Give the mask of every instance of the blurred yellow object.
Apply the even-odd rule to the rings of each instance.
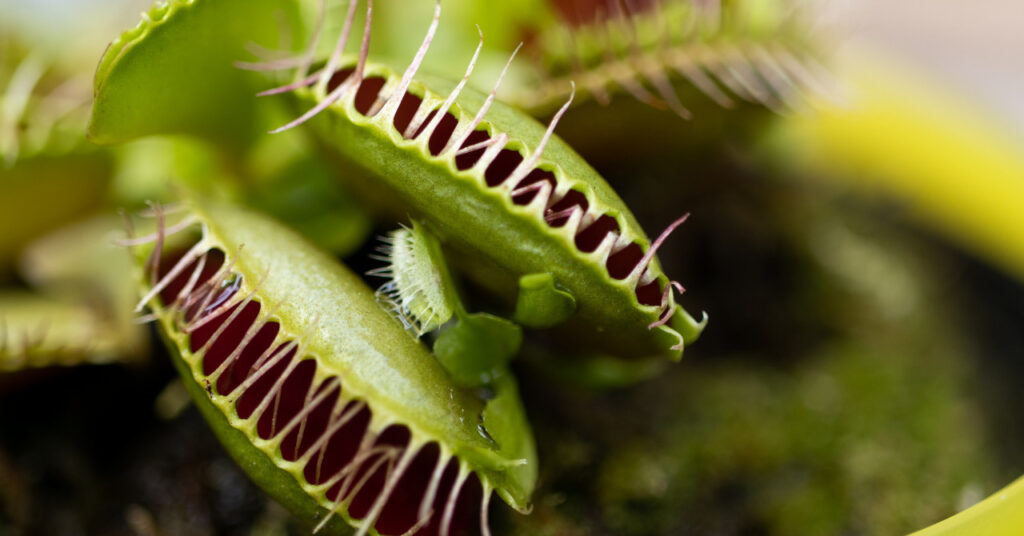
[[[1005,126],[934,81],[897,62],[867,50],[854,48],[837,59],[834,72],[842,93],[832,101],[816,102],[813,112],[782,117],[768,139],[770,154],[811,177],[837,180],[861,193],[903,205],[912,217],[1024,281],[1024,140],[1015,139]],[[1024,535],[1024,476],[977,505],[917,533],[913,536]]]
[[[1008,129],[961,98],[906,66],[865,49],[853,49],[836,61],[835,74],[843,93],[840,102],[816,102],[815,111],[781,118],[769,141],[775,154],[804,167],[810,176],[838,178],[867,194],[880,194],[904,204],[915,218],[1019,278],[1024,280],[1024,141],[1015,139]]]
[[[1003,536],[1019,536],[1024,530],[1024,476],[972,507],[943,521],[915,533],[910,536],[966,536],[970,535]]]

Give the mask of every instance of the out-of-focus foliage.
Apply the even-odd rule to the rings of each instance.
[[[836,75],[843,84],[846,98],[840,103],[819,102],[816,113],[785,117],[776,122],[766,144],[768,158],[814,179],[839,180],[878,201],[895,200],[909,215],[1024,280],[1024,211],[1020,210],[1024,194],[1024,154],[1021,143],[1001,124],[961,97],[943,91],[936,83],[912,72],[912,68],[883,58],[879,52],[856,50],[836,61]]]
[[[99,211],[106,205],[106,192],[112,170],[111,156],[99,152],[58,156],[40,156],[22,159],[9,168],[0,168],[0,230],[0,274],[10,271],[18,253],[35,237],[57,228],[66,223]]]
[[[5,371],[56,365],[73,365],[84,362],[99,363],[139,361],[148,354],[145,331],[135,320],[132,311],[136,295],[129,260],[122,248],[114,243],[122,224],[114,217],[97,217],[71,224],[33,241],[20,256],[21,277],[32,285],[32,291],[7,290],[0,308],[0,353]]]
[[[109,155],[97,150],[85,141],[83,131],[88,115],[89,91],[84,72],[69,71],[47,57],[45,53],[28,49],[26,43],[9,36],[0,36],[0,230],[0,279],[10,274],[17,255],[32,238],[101,209],[106,201],[106,187],[109,182],[113,164]]]
[[[969,400],[968,349],[941,306],[942,277],[929,276],[927,256],[883,225],[855,219],[852,226],[827,213],[805,220],[808,225],[791,245],[814,259],[800,275],[805,291],[822,298],[819,321],[840,331],[796,356],[790,366],[773,365],[756,355],[717,356],[665,374],[650,382],[609,396],[574,392],[555,395],[545,403],[560,410],[556,421],[574,422],[573,429],[553,427],[544,419],[537,426],[542,458],[560,460],[542,472],[543,490],[536,517],[515,519],[520,534],[649,534],[892,534],[905,533],[942,519],[988,487],[995,463],[985,451],[985,433],[977,405]]]
[[[113,245],[110,233],[119,225],[111,218],[79,223],[109,208],[109,188],[115,164],[112,155],[87,143],[84,134],[89,102],[87,70],[73,69],[50,57],[51,52],[28,48],[25,42],[5,34],[0,39],[0,281],[15,277],[20,262],[20,277],[34,288],[6,288],[0,308],[0,351],[3,371],[87,362],[100,363],[137,360],[147,354],[142,329],[132,320],[131,305],[134,294],[126,256]]]
[[[124,354],[124,348],[118,347],[119,337],[106,320],[98,315],[98,311],[87,306],[31,294],[6,292],[0,295],[0,372],[9,372],[28,368],[58,365],[73,365],[85,362],[109,362]]]

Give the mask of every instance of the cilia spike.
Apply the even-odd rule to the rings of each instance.
[[[570,3],[572,7],[558,6],[561,28],[535,28],[542,37],[535,44],[534,57],[540,58],[538,83],[512,97],[516,103],[546,116],[564,95],[567,79],[574,79],[601,104],[609,103],[609,91],[621,90],[656,108],[668,108],[687,120],[693,114],[683,106],[678,93],[689,86],[726,108],[734,107],[734,97],[779,112],[808,107],[808,93],[818,97],[829,95],[827,78],[815,59],[804,53],[806,43],[813,38],[810,25],[799,17],[791,2],[777,2],[771,5],[749,0],[729,2],[686,0],[655,0],[640,2],[595,0]]]
[[[461,82],[455,83],[418,72],[436,32],[440,13],[439,3],[422,43],[408,67],[400,72],[369,60],[367,33],[356,55],[342,54],[354,15],[351,5],[335,50],[315,80],[299,71],[289,88],[304,113],[276,131],[307,124],[324,142],[319,145],[334,153],[342,175],[386,211],[400,218],[411,216],[429,224],[445,248],[459,251],[467,261],[456,266],[514,303],[514,290],[522,277],[547,273],[554,282],[549,291],[569,294],[576,310],[574,315],[557,314],[545,321],[543,312],[528,315],[534,328],[564,323],[581,353],[596,349],[626,358],[663,354],[679,357],[680,341],[693,342],[704,326],[680,308],[668,288],[672,288],[637,221],[607,183],[553,132],[557,122],[572,101],[572,93],[547,128],[495,98],[515,51],[487,95],[466,86],[479,52],[478,46]],[[372,7],[367,6],[365,23],[368,33]]]
[[[474,531],[488,535],[487,504],[493,491],[519,511],[527,511],[536,475],[536,461],[532,439],[511,377],[494,384],[496,397],[486,402],[452,384],[433,356],[384,311],[360,279],[286,229],[258,215],[227,206],[195,204],[173,218],[154,207],[155,232],[123,242],[139,251],[143,303],[153,311],[190,393],[228,450],[257,483],[319,532],[348,534],[353,526],[359,535],[444,535]]]

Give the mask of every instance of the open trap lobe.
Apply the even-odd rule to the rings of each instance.
[[[552,235],[572,236],[565,246],[601,264],[612,281],[631,287],[635,305],[641,312],[650,307],[658,320],[669,318],[675,309],[672,291],[683,287],[669,284],[653,261],[653,247],[645,252],[641,243],[642,231],[622,229],[626,218],[614,213],[601,210],[592,198],[596,194],[586,182],[568,177],[559,166],[541,162],[541,157],[559,119],[571,103],[571,97],[558,113],[532,151],[518,148],[527,146],[512,132],[504,132],[484,122],[505,72],[500,74],[494,88],[473,117],[460,113],[455,103],[473,70],[480,48],[476,51],[463,78],[444,99],[414,80],[421,61],[433,38],[440,13],[439,3],[432,24],[415,58],[401,76],[379,65],[367,66],[368,42],[365,38],[354,66],[333,56],[319,72],[305,79],[309,82],[288,88],[296,90],[319,83],[310,94],[316,105],[301,116],[278,130],[290,128],[301,124],[335,104],[341,120],[374,127],[401,146],[419,146],[424,159],[445,162],[465,179],[476,180],[483,188],[499,192],[508,205],[526,207],[529,214],[547,227]],[[336,55],[344,50],[348,35],[344,31],[336,47]],[[350,8],[345,27],[351,27],[355,12]],[[349,118],[350,109],[362,118]],[[369,29],[370,13],[368,9],[365,24]]]
[[[192,372],[211,398],[224,398],[237,418],[254,425],[255,435],[270,447],[275,462],[300,463],[303,485],[314,487],[328,513],[321,523],[340,512],[382,535],[414,534],[419,535],[468,534],[477,526],[485,534],[487,498],[476,474],[461,467],[457,458],[443,452],[437,441],[413,444],[408,427],[393,423],[376,434],[370,426],[374,411],[368,401],[347,397],[340,377],[319,373],[316,357],[303,354],[303,341],[282,331],[273,313],[259,299],[257,282],[255,291],[242,291],[242,275],[232,270],[232,262],[221,249],[196,247],[199,243],[161,255],[148,283],[159,290],[158,299],[180,333],[187,335],[187,353],[198,358]]]

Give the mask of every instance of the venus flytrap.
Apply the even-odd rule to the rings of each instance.
[[[17,39],[11,38],[0,43],[0,167],[12,168],[19,159],[76,152],[85,152],[90,149],[81,137],[81,130],[87,117],[89,98],[88,82],[85,73],[70,71],[57,65],[44,54],[37,51],[27,53],[21,50]]]
[[[0,288],[0,375],[31,368],[136,361],[145,355],[142,335],[127,315],[119,313],[120,300],[126,296],[126,259],[109,253],[103,234],[111,229],[108,222],[82,220],[103,209],[112,174],[112,158],[84,142],[82,134],[87,117],[89,96],[87,76],[63,67],[43,53],[23,51],[20,40],[14,35],[0,39],[0,284],[7,284],[8,276],[19,275],[25,287],[13,280],[10,287]]]
[[[138,349],[126,343],[122,333],[98,309],[81,303],[23,291],[6,290],[0,292],[0,377],[4,374],[39,367],[76,365],[84,363],[101,364],[124,360],[125,356],[132,357]]]
[[[153,134],[185,134],[203,137],[231,151],[243,149],[258,135],[266,118],[266,109],[257,105],[251,94],[256,78],[250,73],[231,68],[231,64],[245,53],[247,46],[256,45],[288,48],[292,46],[282,30],[300,28],[300,2],[271,0],[169,0],[156,3],[142,14],[142,19],[136,27],[125,32],[110,44],[96,69],[92,114],[88,129],[90,140],[102,144],[118,143]],[[303,36],[292,34],[295,43]]]
[[[552,4],[561,24],[551,24],[552,17],[537,19],[548,24],[534,30],[540,37],[531,44],[531,57],[537,58],[534,81],[510,92],[509,100],[539,116],[550,114],[565,97],[566,81],[574,79],[587,96],[606,105],[618,94],[627,94],[656,108],[669,109],[681,117],[690,118],[694,93],[701,94],[721,107],[734,108],[740,100],[780,112],[808,107],[807,93],[822,95],[828,91],[815,57],[808,53],[808,43],[813,40],[805,11],[797,8],[792,1],[776,2],[760,0],[657,0],[646,2],[594,0]]]
[[[82,132],[87,118],[89,94],[87,80],[77,73],[63,69],[40,53],[21,50],[19,41],[11,36],[0,39],[0,282],[12,271],[17,258],[29,243],[41,236],[102,209],[111,179],[113,163],[109,155],[95,149],[83,139]],[[54,195],[55,191],[66,195]]]
[[[232,66],[250,50],[288,47],[307,41],[301,20],[307,3],[297,0],[172,0],[153,4],[136,27],[122,33],[108,47],[96,69],[93,86],[95,95],[88,127],[90,140],[103,145],[133,141],[119,148],[114,197],[120,206],[139,207],[144,201],[175,200],[181,187],[197,195],[240,203],[260,209],[294,227],[320,245],[339,255],[351,253],[368,237],[372,225],[368,214],[330,177],[300,135],[281,136],[271,142],[263,133],[281,111],[254,97],[261,76]]]
[[[109,155],[93,152],[77,152],[69,154],[23,157],[10,168],[4,168],[0,163],[0,281],[13,269],[19,255],[33,240],[102,209],[106,190],[110,185],[112,161]]]
[[[664,354],[679,358],[684,345],[696,339],[703,327],[675,302],[675,292],[683,288],[665,277],[654,253],[682,218],[651,243],[625,205],[596,172],[552,132],[571,98],[546,128],[495,98],[503,73],[488,95],[465,87],[475,64],[476,54],[459,83],[416,73],[437,28],[440,5],[412,64],[402,73],[368,60],[368,35],[373,5],[367,6],[363,39],[357,56],[344,55],[356,11],[350,8],[334,53],[310,75],[300,72],[293,83],[263,93],[293,92],[294,100],[308,111],[277,131],[307,123],[346,176],[369,197],[397,214],[409,214],[428,223],[447,250],[456,252],[460,267],[484,285],[523,305],[522,320],[539,328],[558,324],[567,337],[625,358]],[[537,307],[551,308],[551,312],[528,311]],[[564,318],[573,306],[576,313]]]
[[[421,224],[414,220],[412,227],[403,227],[390,233],[382,250],[387,265],[368,274],[390,278],[377,292],[379,297],[383,297],[405,326],[418,337],[433,331],[439,332],[433,346],[434,354],[456,384],[466,387],[478,387],[493,383],[507,373],[506,364],[518,351],[522,340],[522,331],[519,326],[505,319],[486,313],[469,313],[458,294],[455,283],[447,266],[437,239]]]
[[[0,369],[13,371],[20,368],[87,363],[138,362],[148,354],[146,334],[134,320],[130,310],[136,293],[131,278],[131,261],[122,249],[113,244],[113,237],[120,232],[121,224],[117,218],[109,215],[74,223],[34,240],[20,255],[19,270],[22,279],[31,285],[33,293],[20,290],[5,291],[0,302]]]
[[[536,474],[534,446],[512,378],[505,375],[492,385],[494,398],[486,401],[454,384],[430,353],[379,305],[372,292],[353,274],[284,227],[256,214],[225,206],[192,203],[173,214],[155,209],[156,230],[123,243],[139,248],[144,293],[139,307],[148,304],[190,393],[229,451],[256,482],[301,518],[321,529],[344,534],[349,524],[361,534],[449,534],[453,527],[465,529],[477,518],[482,534],[488,534],[488,501],[493,491],[517,510],[527,512]]]
[[[411,227],[403,226],[382,239],[384,243],[377,249],[383,256],[375,257],[388,265],[369,271],[368,275],[389,279],[377,291],[377,295],[386,302],[408,330],[418,337],[438,329],[449,321],[461,305],[437,241],[420,223],[413,221]]]
[[[538,359],[554,362],[556,400],[572,401],[567,384],[617,386],[658,373],[703,328],[674,302],[683,287],[663,274],[655,255],[684,216],[651,242],[610,187],[552,132],[573,104],[625,94],[685,116],[697,111],[683,92],[695,89],[726,108],[747,101],[782,112],[802,105],[801,94],[816,83],[812,62],[778,17],[792,5],[770,0],[679,1],[571,0],[594,12],[575,21],[568,54],[543,31],[540,47],[553,47],[535,91],[507,93],[534,114],[554,117],[547,129],[495,100],[496,90],[482,94],[465,87],[480,54],[479,47],[459,83],[419,73],[438,24],[438,14],[409,69],[399,72],[368,58],[367,30],[358,54],[346,56],[344,38],[323,61],[314,61],[315,42],[301,58],[277,58],[245,68],[297,67],[294,81],[268,93],[292,92],[303,116],[285,127],[308,123],[321,144],[364,193],[413,223],[391,235],[385,286],[375,296],[360,280],[291,232],[263,217],[205,199],[171,211],[156,207],[144,214],[154,225],[124,243],[138,249],[145,318],[157,321],[187,388],[225,446],[259,484],[318,532],[349,534],[488,534],[489,497],[495,491],[517,510],[527,510],[537,471],[531,433],[505,363],[521,344],[519,326],[494,316],[466,311],[453,275],[467,275],[506,300],[503,308],[520,326],[551,330]],[[248,39],[270,44],[280,14],[293,14],[292,3],[273,0],[170,0],[145,13],[143,23],[114,42],[98,69],[92,136],[103,143],[168,131],[198,135],[234,149],[231,173],[242,175],[281,156],[282,136],[263,138],[272,156],[248,163],[265,117],[250,98],[251,75],[229,68]],[[670,455],[642,448],[648,440],[614,430],[626,454],[561,439],[589,426],[586,418],[553,420],[552,452],[601,452],[600,466],[586,454],[551,460],[575,473],[586,462],[598,501],[582,521],[579,507],[558,508],[562,523],[542,514],[522,533],[625,529],[640,532],[659,525],[675,531],[693,518],[658,525],[658,509],[678,511],[672,488],[712,490],[684,468],[702,456],[680,455],[679,445],[696,436],[677,410],[695,408],[697,421],[707,422],[706,393],[673,408],[662,395],[619,414],[629,418],[643,411],[669,439]],[[94,311],[39,297],[25,298],[0,296],[0,369],[60,362],[67,354],[99,360],[114,337]],[[356,249],[371,226],[362,212],[344,218],[335,200],[319,195],[324,212],[288,196],[311,184],[297,178],[316,164],[303,147],[264,176],[271,186],[252,204],[277,216],[315,216],[286,221],[340,255]],[[47,199],[34,168],[15,181],[0,173],[0,239],[0,262],[31,217],[61,214],[56,203],[80,200],[106,186],[105,166],[97,189],[78,176]],[[1020,509],[999,507],[1020,499],[1017,486],[952,524],[953,533],[989,530],[1016,534]],[[79,276],[74,248],[65,243],[33,250],[33,284]],[[29,61],[4,95],[3,111],[24,109],[24,90],[39,70]],[[0,120],[0,151],[25,163],[29,144],[9,136],[15,113]],[[630,143],[603,120],[584,113],[622,161]],[[793,398],[800,411],[821,409],[821,373],[812,369],[809,396]],[[136,156],[162,177],[168,175],[166,146]],[[653,152],[687,144],[645,131]],[[749,429],[727,437],[713,455],[744,445]],[[791,527],[823,517],[804,501]],[[561,484],[546,474],[550,495],[540,504],[562,503]],[[604,351],[627,358],[600,356],[576,364],[565,353]],[[636,121],[636,107],[622,111],[632,129],[647,129],[655,122]],[[342,32],[351,36],[358,3],[350,1]],[[788,518],[794,510],[768,501],[756,507]],[[863,370],[868,381],[893,368],[891,360]],[[596,397],[580,410],[610,420]],[[819,503],[821,512],[835,511],[838,501]],[[44,140],[55,130],[34,121]],[[197,173],[200,182],[216,183],[211,173]],[[731,405],[735,388],[720,393]],[[399,323],[379,305],[393,306]]]

